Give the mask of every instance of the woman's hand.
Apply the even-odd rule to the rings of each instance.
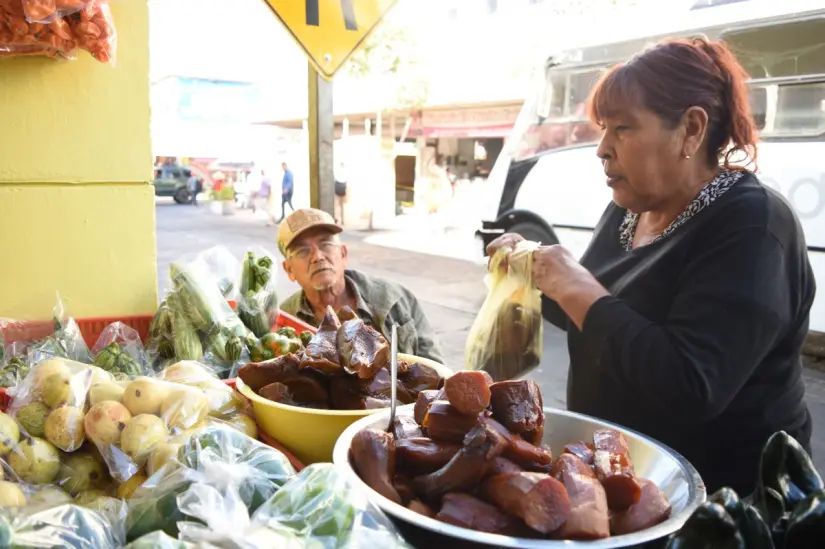
[[[541,247],[533,253],[533,265],[532,269],[533,281],[537,288],[549,298],[557,302],[572,321],[581,329],[587,313],[591,305],[609,293],[595,278],[567,249],[560,245],[554,245]]]
[[[504,248],[512,251],[518,243],[525,240],[522,236],[514,233],[505,233],[491,242],[486,249],[487,255],[492,258],[498,250]]]

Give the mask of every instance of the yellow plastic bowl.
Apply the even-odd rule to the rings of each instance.
[[[257,424],[265,433],[285,446],[305,465],[320,462],[328,462],[332,460],[333,448],[338,438],[347,427],[359,419],[380,410],[328,410],[297,407],[278,403],[259,396],[243,383],[241,379],[237,377],[236,386],[237,390],[251,401],[256,417]],[[453,372],[444,365],[427,359],[399,353],[398,358],[410,363],[419,363],[431,367],[444,377],[449,377]]]

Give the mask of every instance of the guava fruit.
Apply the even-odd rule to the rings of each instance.
[[[131,498],[137,488],[147,480],[147,477],[142,473],[138,472],[127,480],[118,486],[116,493],[118,498],[127,500]]]
[[[42,384],[38,387],[40,397],[46,405],[53,409],[64,404],[68,404],[76,399],[72,394],[71,373],[65,372],[60,372],[51,375],[43,380]]]
[[[215,379],[213,375],[200,364],[195,361],[185,360],[174,364],[165,369],[162,373],[163,379],[176,383],[187,384],[191,384],[199,382],[208,381]]]
[[[83,411],[72,406],[62,406],[53,410],[48,416],[46,420],[44,429],[47,440],[60,449],[67,452],[72,452],[78,449],[82,445],[85,439],[84,415]]]
[[[133,415],[148,414],[158,415],[167,392],[166,384],[161,383],[153,379],[145,377],[141,377],[134,380],[126,386],[122,402]]]
[[[30,505],[53,506],[71,502],[72,498],[63,490],[56,487],[48,486],[36,492],[29,498],[28,503]]]
[[[168,391],[162,403],[161,408],[161,416],[166,422],[169,429],[186,429],[190,428],[205,418],[208,413],[208,399],[202,390],[181,386]]]
[[[0,456],[5,456],[17,445],[20,439],[20,432],[17,424],[13,418],[2,412],[0,412]]]
[[[33,385],[36,387],[42,384],[45,379],[55,374],[64,374],[70,377],[71,371],[65,360],[58,358],[52,358],[40,362],[31,370],[30,374],[32,377]]]
[[[21,507],[27,504],[26,498],[19,485],[8,481],[0,481],[0,508],[5,507]]]
[[[168,430],[163,420],[157,416],[148,413],[134,416],[126,425],[121,434],[120,448],[139,466],[147,460],[153,447],[164,440],[169,435]]]
[[[146,465],[147,474],[151,476],[157,472],[162,467],[168,463],[172,458],[176,457],[181,445],[180,443],[168,442],[161,442],[155,446],[152,450]]]
[[[258,430],[256,422],[249,416],[242,413],[238,413],[225,418],[224,421],[241,432],[254,439],[258,439]]]
[[[82,453],[76,453],[66,458],[60,468],[55,480],[63,489],[72,494],[77,495],[91,489],[100,487],[108,478],[102,464],[90,454]]]
[[[23,439],[8,456],[8,464],[12,469],[23,481],[33,484],[47,484],[52,482],[58,473],[60,466],[60,456],[58,450],[48,441],[35,437],[31,437]]]
[[[93,406],[85,416],[84,424],[87,437],[99,446],[104,446],[116,444],[120,441],[122,431],[127,423],[132,417],[129,411],[123,404],[113,401],[104,401]]]
[[[41,402],[31,402],[18,410],[16,416],[18,423],[29,436],[38,437],[45,437],[45,421],[51,410],[48,406]]]
[[[80,505],[85,506],[89,504],[99,498],[103,497],[107,497],[106,493],[102,490],[98,489],[90,489],[81,492],[77,494],[74,500],[76,504]]]
[[[89,403],[92,407],[101,402],[106,401],[122,402],[123,396],[125,391],[125,387],[114,382],[100,382],[91,386],[89,392]]]

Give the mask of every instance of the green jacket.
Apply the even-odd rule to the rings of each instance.
[[[366,323],[377,329],[389,340],[391,336],[391,327],[394,323],[397,327],[399,352],[430,359],[443,364],[443,356],[434,332],[417,299],[410,291],[401,285],[387,280],[370,276],[356,270],[345,270],[345,279],[348,286],[357,297],[357,315]],[[280,305],[281,310],[315,326],[319,323],[302,290],[292,295]]]

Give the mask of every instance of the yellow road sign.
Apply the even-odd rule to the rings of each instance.
[[[397,0],[264,0],[302,48],[318,71],[325,79],[331,79],[355,50],[359,48],[374,29],[388,10],[395,4]]]

